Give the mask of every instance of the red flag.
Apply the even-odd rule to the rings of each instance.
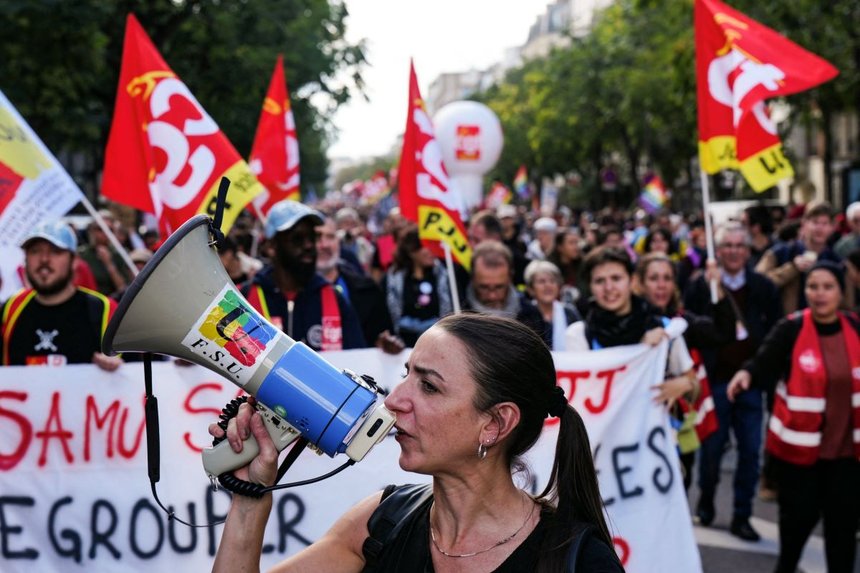
[[[783,154],[781,141],[765,107],[765,99],[800,92],[832,79],[839,73],[831,64],[795,44],[781,35],[717,0],[696,0],[695,17],[699,142],[700,163],[707,173],[715,173],[722,169],[738,167],[753,190],[763,191],[782,179],[793,175],[793,170]]]
[[[195,214],[213,214],[221,178],[226,177],[231,181],[222,229],[227,232],[242,209],[263,190],[246,163],[186,86],[167,65],[135,17],[128,15],[123,50],[123,57],[114,115],[106,151],[102,190],[104,197],[155,215],[164,233],[169,233]]]
[[[444,241],[449,245],[452,254],[459,264],[468,270],[471,262],[471,249],[459,211],[460,201],[450,190],[448,175],[442,160],[442,153],[435,136],[432,124],[419,90],[414,64],[410,63],[409,106],[401,157],[398,170],[401,213],[405,218],[418,224],[421,241],[438,256],[445,256],[440,242]]]
[[[283,58],[279,54],[263,105],[249,161],[252,170],[265,188],[264,192],[254,199],[254,205],[264,217],[275,203],[284,199],[299,200],[299,149],[294,120],[284,73]]]
[[[505,185],[498,181],[494,181],[484,201],[484,208],[492,209],[496,209],[501,205],[510,203],[513,197],[512,192]]]
[[[377,170],[373,177],[364,183],[364,187],[361,196],[361,203],[368,205],[374,205],[390,194],[391,189],[388,178],[384,170]]]

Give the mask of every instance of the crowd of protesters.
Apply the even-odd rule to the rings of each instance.
[[[669,409],[677,431],[686,487],[696,472],[700,494],[693,511],[699,524],[710,526],[719,510],[731,515],[730,533],[748,542],[759,541],[750,519],[755,496],[779,502],[781,549],[777,571],[794,571],[805,543],[816,523],[823,518],[827,562],[830,571],[850,571],[854,564],[860,497],[860,326],[853,312],[860,283],[860,202],[849,205],[843,216],[819,201],[790,208],[750,205],[715,230],[715,260],[708,262],[704,224],[700,214],[570,210],[539,214],[511,204],[471,214],[467,228],[473,254],[469,272],[458,265],[450,282],[445,265],[421,242],[417,226],[403,218],[395,207],[383,218],[346,205],[322,203],[317,209],[286,200],[274,206],[262,228],[249,216],[240,216],[219,252],[229,276],[255,308],[290,336],[320,351],[370,347],[397,354],[458,305],[464,310],[514,318],[535,330],[551,350],[590,350],[641,342],[658,344],[669,321],[678,316],[689,324],[684,335],[671,344],[664,381],[654,396]],[[134,275],[95,223],[78,236],[61,223],[36,227],[23,242],[25,288],[4,303],[2,364],[57,364],[89,362],[114,370],[118,360],[101,355],[97,334]],[[104,212],[138,269],[147,263],[161,241],[153,231],[138,235]],[[732,433],[737,450],[732,508],[716,508],[715,497],[723,454]],[[63,320],[90,325],[87,336],[71,336]]]

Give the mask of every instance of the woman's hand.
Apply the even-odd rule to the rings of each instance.
[[[687,375],[683,375],[667,379],[661,384],[651,387],[657,392],[653,400],[657,403],[665,403],[667,408],[671,408],[677,399],[694,390],[694,384]]]
[[[646,344],[650,346],[656,346],[665,339],[667,339],[668,335],[663,327],[658,327],[653,329],[646,331],[642,338],[639,342]]]
[[[403,340],[399,337],[390,333],[387,329],[381,333],[379,335],[376,341],[376,347],[380,348],[383,352],[390,354],[399,354],[405,347]]]
[[[234,473],[237,478],[266,486],[270,486],[274,484],[277,474],[277,468],[278,452],[266,428],[262,418],[253,406],[257,401],[251,396],[248,402],[241,405],[236,415],[229,420],[226,433],[217,424],[210,424],[209,433],[216,438],[225,436],[234,452],[238,453],[243,450],[244,442],[249,436],[253,436],[259,445],[259,453],[248,466],[237,469]]]
[[[732,378],[727,388],[727,397],[730,402],[734,402],[736,398],[740,393],[749,389],[751,384],[751,374],[745,370],[739,370]]]

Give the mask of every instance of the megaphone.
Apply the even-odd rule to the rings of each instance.
[[[349,371],[337,369],[306,345],[292,339],[262,317],[236,289],[222,265],[210,234],[210,219],[203,214],[190,219],[171,235],[132,282],[109,323],[103,338],[102,349],[105,354],[152,352],[178,357],[207,368],[226,378],[257,399],[257,407],[277,447],[281,450],[302,435],[310,446],[332,457],[343,452],[354,461],[361,461],[371,448],[385,437],[395,421],[394,415],[376,400],[380,391],[375,385]],[[246,441],[241,454],[235,454],[226,440],[203,451],[204,468],[211,479],[249,463],[260,451],[252,435]]]

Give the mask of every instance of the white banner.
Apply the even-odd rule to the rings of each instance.
[[[5,572],[185,570],[197,571],[210,569],[222,527],[191,529],[169,519],[157,506],[148,483],[143,415],[143,377],[140,363],[128,363],[110,375],[88,364],[62,368],[0,367],[0,570]],[[630,573],[653,571],[701,571],[671,432],[663,409],[651,403],[651,386],[661,380],[666,348],[627,347],[584,354],[555,354],[560,383],[584,417],[589,430],[616,547]],[[224,517],[229,505],[228,493],[211,491],[198,452],[211,442],[205,428],[216,419],[222,406],[239,393],[237,387],[201,367],[184,367],[165,362],[154,364],[154,391],[160,403],[161,480],[158,484],[159,498],[182,519],[204,524]],[[362,462],[324,482],[277,493],[266,533],[262,567],[268,567],[319,538],[348,507],[390,483],[425,483],[429,477],[403,472],[398,466],[399,445],[389,438],[374,448]],[[371,375],[389,388],[397,384],[407,354],[392,356],[370,349],[323,353],[335,365]],[[557,420],[548,418],[544,434],[528,458],[540,490],[552,465]],[[284,481],[294,481],[326,473],[345,462],[345,455],[334,459],[304,452]]]
[[[65,214],[83,198],[83,194],[69,175],[0,90],[0,245],[18,246],[28,231],[43,220],[58,218]]]

